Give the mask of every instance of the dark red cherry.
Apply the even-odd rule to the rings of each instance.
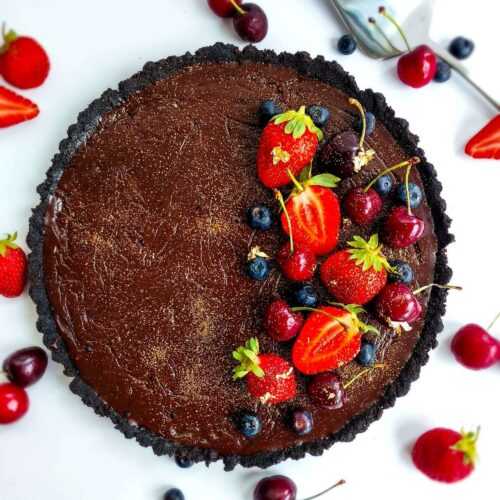
[[[476,370],[487,368],[498,362],[500,354],[500,346],[497,340],[489,334],[487,330],[476,324],[467,324],[458,330],[453,339],[451,345],[451,349],[456,358],[460,363],[468,368]]]
[[[34,384],[42,377],[45,372],[47,366],[48,360],[46,352],[39,347],[29,347],[17,351],[10,355],[3,363],[3,369],[6,373],[10,381],[21,387],[26,387]]]
[[[23,388],[11,383],[0,384],[0,424],[10,424],[20,419],[27,411],[29,407],[29,399],[27,393]]]
[[[344,404],[346,400],[346,395],[341,379],[331,372],[326,372],[315,375],[309,383],[307,389],[308,394],[311,400],[314,404],[323,408],[332,410],[341,408]]]
[[[423,220],[417,216],[409,212],[407,208],[402,206],[398,206],[393,208],[386,219],[383,230],[383,236],[386,243],[393,248],[406,248],[417,242],[423,235],[425,228],[425,224]]]
[[[233,20],[234,27],[239,36],[245,41],[252,43],[256,43],[262,41],[268,33],[268,22],[266,14],[258,5],[251,3],[246,3],[241,5],[240,9],[244,11],[244,13],[238,12],[234,15]]]
[[[317,259],[315,253],[308,247],[304,245],[295,246],[293,253],[290,252],[290,243],[286,243],[280,250],[276,256],[276,259],[285,277],[290,280],[299,282],[311,280],[317,267]]]
[[[217,16],[225,18],[233,17],[235,15],[236,11],[234,4],[241,5],[243,0],[233,0],[233,2],[230,0],[208,0],[208,4],[211,9]]]
[[[371,188],[367,191],[361,187],[357,187],[350,190],[346,195],[343,201],[344,209],[347,216],[355,223],[361,225],[371,224],[379,214],[382,208],[383,203],[381,197],[375,190]]]
[[[359,145],[360,138],[357,134],[351,131],[346,131],[334,136],[323,148],[320,154],[320,159],[321,165],[329,171],[338,176],[343,178],[352,176],[356,173],[356,169],[354,161],[356,157],[360,152]]]
[[[263,479],[258,482],[254,491],[254,500],[296,500],[297,489],[295,483],[290,479],[285,476],[279,475],[275,475]]]
[[[397,69],[399,79],[405,84],[415,88],[419,88],[432,81],[436,73],[437,65],[437,58],[433,50],[426,45],[421,45],[401,56],[398,62]]]
[[[302,327],[304,320],[302,314],[299,312],[293,312],[285,301],[279,299],[272,302],[268,307],[265,314],[264,325],[268,334],[277,341],[287,341],[295,337],[299,332]]]
[[[406,285],[398,282],[387,284],[378,295],[375,305],[376,311],[380,319],[384,321],[403,322],[411,323],[419,319],[422,312],[422,308],[420,303],[410,288]]]

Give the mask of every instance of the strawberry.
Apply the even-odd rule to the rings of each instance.
[[[32,38],[23,36],[19,36],[12,30],[6,33],[4,24],[3,31],[4,44],[0,49],[0,72],[6,81],[12,85],[22,89],[28,89],[40,86],[44,82],[48,75],[50,67],[49,59],[44,49],[37,41]]]
[[[465,147],[465,153],[474,158],[500,159],[500,114],[498,114],[469,140]]]
[[[27,260],[24,252],[15,242],[17,236],[17,232],[11,235],[7,235],[6,239],[0,241],[0,294],[10,298],[19,296],[23,291],[26,283],[27,275]]]
[[[477,456],[476,446],[479,434],[479,429],[475,432],[458,432],[445,428],[436,428],[426,432],[417,439],[412,450],[412,458],[415,465],[419,470],[433,480],[449,483],[453,483],[465,479],[474,469]]]
[[[289,174],[298,175],[312,160],[323,137],[322,131],[314,125],[312,118],[305,113],[305,105],[297,111],[291,110],[273,117],[263,131],[261,137],[257,155],[257,172],[260,180],[267,188],[277,188],[289,184],[291,180]]]
[[[314,309],[307,319],[292,349],[292,360],[295,367],[304,374],[309,375],[336,369],[353,360],[360,351],[362,333],[371,331],[376,332],[375,328],[360,321],[358,315],[364,311],[360,306],[352,305],[335,307],[331,306],[323,306],[318,309]]]
[[[2,128],[17,124],[34,118],[39,114],[38,106],[29,100],[11,91],[4,87],[0,86],[0,128]]]
[[[233,354],[233,358],[241,363],[235,368],[233,378],[236,380],[245,377],[247,378],[247,387],[249,392],[253,397],[257,398],[264,404],[277,404],[294,398],[296,394],[296,380],[293,368],[288,362],[279,356],[274,354],[259,354],[259,344],[257,338],[252,338],[246,342],[245,347],[239,347]]]
[[[359,236],[354,236],[354,240],[348,243],[350,248],[332,254],[323,264],[320,271],[322,281],[330,293],[338,300],[345,303],[352,303],[363,305],[370,301],[383,289],[387,282],[387,273],[391,268],[386,258],[382,255],[377,234],[373,234],[367,242]]]
[[[321,174],[311,177],[310,168],[306,168],[301,175],[301,183],[293,177],[295,188],[285,205],[281,217],[281,224],[284,232],[296,243],[308,246],[316,255],[323,255],[332,251],[337,245],[340,230],[341,220],[340,205],[337,195],[330,188],[336,186],[339,179],[331,174]]]

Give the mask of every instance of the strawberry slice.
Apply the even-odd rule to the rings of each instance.
[[[487,124],[469,140],[465,148],[465,153],[474,158],[495,159],[500,159],[500,113]]]
[[[353,360],[360,351],[362,333],[369,331],[377,331],[374,327],[365,324],[359,320],[358,316],[363,310],[360,306],[353,305],[345,306],[323,306],[318,309],[314,309],[307,319],[292,349],[292,360],[295,367],[301,372],[307,375],[315,374],[336,369]],[[303,308],[293,308],[298,310]]]
[[[39,109],[37,105],[31,101],[19,95],[4,87],[0,86],[0,128],[4,128],[35,118],[39,113]]]

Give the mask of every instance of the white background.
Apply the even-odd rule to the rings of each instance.
[[[273,471],[288,474],[299,484],[299,500],[343,477],[349,483],[323,498],[358,500],[362,498],[448,499],[461,500],[498,498],[498,464],[500,436],[498,392],[499,368],[476,374],[454,363],[449,351],[449,339],[460,324],[473,321],[486,325],[499,309],[498,286],[500,282],[498,213],[500,162],[471,160],[462,153],[464,142],[493,115],[493,111],[455,76],[447,84],[433,84],[416,91],[402,85],[395,77],[395,62],[373,62],[358,52],[351,56],[338,55],[334,45],[342,31],[327,0],[258,0],[270,17],[270,33],[260,47],[291,51],[304,50],[336,59],[357,78],[360,87],[372,87],[383,92],[400,116],[407,118],[442,179],[457,242],[448,250],[455,281],[466,290],[450,294],[446,326],[440,345],[409,394],[353,443],[337,445],[321,457],[280,464],[268,472],[240,469],[226,474],[219,463],[209,469],[202,465],[180,471],[167,457],[159,458],[116,432],[110,421],[99,418],[67,389],[68,381],[53,362],[42,382],[29,390],[32,405],[29,414],[17,424],[0,428],[0,499],[5,500],[159,500],[166,487],[176,485],[184,490],[187,499],[232,500],[249,499],[255,480]],[[40,105],[41,115],[33,122],[0,131],[0,232],[18,230],[24,242],[31,208],[39,202],[34,189],[42,180],[59,143],[79,111],[104,90],[138,70],[146,62],[223,40],[240,45],[229,24],[211,15],[203,0],[158,1],[104,0],[1,0],[0,17],[20,32],[34,35],[45,45],[53,63],[50,77],[42,88],[25,93]],[[472,478],[451,487],[432,482],[413,469],[408,453],[410,443],[425,429],[435,426],[472,427],[481,424],[480,462]],[[476,41],[476,51],[466,63],[474,74],[498,80],[498,1],[489,0],[461,1],[439,0],[432,31],[435,40],[444,45],[461,33]],[[0,359],[20,347],[40,343],[40,335],[36,332],[34,307],[26,293],[21,299],[0,299]],[[500,335],[500,323],[494,330]]]

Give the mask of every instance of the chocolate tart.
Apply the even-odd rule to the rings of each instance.
[[[252,336],[259,336],[263,351],[289,355],[290,346],[279,345],[262,332],[263,308],[278,294],[285,296],[291,291],[276,268],[265,282],[250,281],[243,270],[248,248],[257,244],[273,255],[285,240],[277,226],[265,233],[254,233],[245,222],[245,209],[257,203],[273,204],[272,192],[261,186],[256,177],[255,156],[261,130],[256,112],[263,99],[275,99],[286,109],[312,104],[326,105],[334,116],[324,131],[326,138],[353,127],[356,112],[348,103],[348,96],[355,97],[378,118],[376,128],[366,143],[378,153],[374,162],[336,189],[340,197],[351,186],[364,184],[386,166],[416,154],[422,161],[412,172],[412,180],[422,186],[426,197],[417,213],[426,221],[427,233],[412,249],[386,252],[388,257],[408,260],[416,271],[416,285],[448,282],[451,276],[444,249],[452,240],[439,181],[404,119],[397,118],[383,96],[370,90],[360,91],[353,78],[336,63],[310,57],[307,53],[290,54],[217,44],[189,54],[146,64],[143,70],[92,102],[69,129],[39,190],[41,202],[32,215],[29,232],[31,293],[39,315],[37,325],[55,361],[64,364],[64,373],[73,379],[69,388],[100,415],[109,417],[126,438],[134,438],[143,446],[151,446],[157,455],[174,455],[208,463],[222,459],[228,471],[238,465],[266,467],[288,458],[299,459],[306,454],[319,455],[337,441],[351,441],[410,389],[441,330],[447,291],[435,288],[422,296],[424,319],[416,323],[411,331],[398,336],[369,317],[383,331],[378,341],[379,358],[386,368],[372,371],[363,381],[351,387],[345,407],[332,411],[313,407],[305,392],[305,377],[298,376],[298,396],[291,404],[263,405],[248,395],[242,382],[231,381],[232,351]],[[254,439],[245,439],[235,427],[233,416],[244,409],[259,413],[264,430]],[[315,424],[312,433],[299,437],[287,425],[287,414],[297,405],[312,412]],[[344,219],[340,247],[354,234],[368,235],[378,229],[356,227]],[[352,364],[340,369],[340,376],[350,378],[359,368]]]

